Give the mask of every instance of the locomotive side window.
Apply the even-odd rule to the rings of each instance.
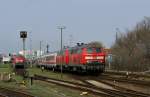
[[[46,61],[53,60],[54,60],[54,56],[48,56],[47,58],[46,56]]]
[[[90,53],[97,52],[95,53],[100,53],[101,51],[101,49],[99,48],[87,48],[87,52]]]
[[[68,52],[69,50],[69,54],[71,54],[71,50],[69,48]]]
[[[77,49],[74,49],[73,52],[75,55],[77,53]]]
[[[73,54],[77,53],[77,49],[73,49],[69,52],[72,54]]]
[[[100,53],[101,51],[101,49],[99,48],[95,48],[96,52],[96,53]]]
[[[61,51],[57,51],[59,52],[56,54],[61,55]]]
[[[70,53],[71,54],[73,54],[73,50],[71,48]]]
[[[77,51],[78,55],[79,54],[83,51],[82,50],[80,47]]]
[[[65,50],[62,50],[62,55],[65,55]]]
[[[87,52],[89,53],[93,53],[93,48],[87,48]]]

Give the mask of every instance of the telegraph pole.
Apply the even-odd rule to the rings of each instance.
[[[42,50],[42,46],[41,48],[42,45],[42,41],[40,41],[40,59],[41,57],[42,53],[41,55]]]
[[[41,60],[42,62],[41,57],[42,53],[41,55],[42,49],[41,51],[42,47],[41,48],[42,44],[42,41],[40,41],[40,68],[42,68],[41,65]]]
[[[70,34],[69,37],[69,46],[72,47],[73,41],[73,35]]]
[[[25,57],[25,38],[23,38],[23,54]]]
[[[62,30],[66,28],[65,26],[62,26],[57,28],[60,29],[61,37],[61,50],[60,53],[61,51],[61,56],[63,55],[62,52],[63,45],[62,42]],[[61,79],[63,77],[62,73],[63,71],[63,67],[62,69],[63,62],[62,64],[63,61],[62,56],[61,59]]]
[[[49,53],[49,45],[47,43],[46,49],[47,47],[46,53]]]
[[[34,57],[32,55],[32,33],[30,32],[29,31],[30,35],[30,58]]]
[[[120,32],[120,29],[118,28],[116,28],[116,42],[118,42],[118,38],[121,36],[119,36]]]

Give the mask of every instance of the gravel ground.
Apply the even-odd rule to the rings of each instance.
[[[108,85],[98,82],[94,80],[85,80],[88,82],[96,86],[108,89],[110,89],[114,90],[114,88]]]

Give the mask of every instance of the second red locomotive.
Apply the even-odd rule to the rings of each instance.
[[[26,60],[24,56],[20,55],[14,55],[14,57],[13,55],[11,59],[12,65],[12,67],[15,73],[22,75],[27,71],[25,70],[27,66],[26,67],[27,63],[26,65]]]
[[[73,71],[81,73],[81,72],[90,73],[100,73],[104,72],[105,68],[105,54],[102,49],[102,48],[97,47],[88,45],[79,45],[81,46],[77,46],[70,48],[66,48],[61,51],[52,53],[50,53],[41,57],[38,61],[39,66],[42,67],[49,69],[58,70],[60,70],[62,65],[62,67],[63,71]]]

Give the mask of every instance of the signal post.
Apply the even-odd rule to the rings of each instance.
[[[25,58],[25,41],[27,37],[27,31],[20,31],[20,38],[24,39],[23,40],[23,54]]]

